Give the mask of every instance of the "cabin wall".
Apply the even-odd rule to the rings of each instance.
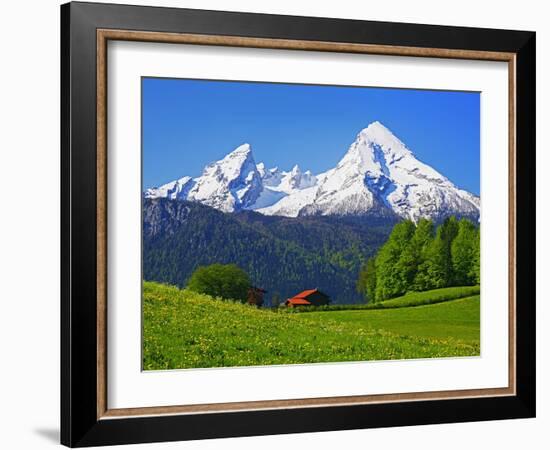
[[[316,306],[326,305],[329,304],[329,297],[319,292],[314,292],[314,293],[308,296],[307,299],[309,302]]]

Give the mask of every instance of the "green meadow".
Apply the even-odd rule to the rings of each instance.
[[[407,295],[377,304],[375,308],[355,308],[313,309],[305,313],[280,308],[276,310],[255,307],[153,282],[143,282],[143,369],[150,370],[288,364],[472,356],[480,355],[480,330],[479,287],[449,288]]]

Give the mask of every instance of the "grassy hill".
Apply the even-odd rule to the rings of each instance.
[[[305,314],[284,314],[227,301],[156,283],[145,282],[143,293],[143,366],[145,370],[263,365],[326,362],[380,360],[479,355],[479,295],[432,305],[372,310],[324,311]]]

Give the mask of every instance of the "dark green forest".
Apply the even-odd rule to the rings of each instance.
[[[251,211],[227,214],[201,204],[163,199],[143,201],[143,275],[145,280],[157,281],[182,287],[186,286],[192,273],[200,266],[215,264],[235,264],[247,273],[252,284],[267,290],[266,299],[268,303],[274,296],[281,300],[289,297],[305,289],[318,288],[329,295],[333,304],[358,303],[365,301],[355,288],[360,269],[387,239],[394,223],[320,217],[293,218],[266,216]]]
[[[357,289],[369,303],[381,301],[399,296],[411,291],[422,291],[453,286],[465,286],[480,284],[480,235],[479,228],[467,219],[458,220],[451,216],[436,228],[431,220],[421,219],[416,226],[412,221],[406,220],[395,225],[388,239],[375,256],[369,259],[361,268],[357,283]]]

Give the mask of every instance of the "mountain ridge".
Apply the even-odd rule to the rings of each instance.
[[[417,222],[421,217],[439,221],[451,215],[479,221],[480,211],[479,197],[456,186],[446,177],[430,166],[417,159],[409,148],[387,128],[376,120],[358,133],[354,141],[334,168],[319,174],[314,174],[295,165],[291,171],[285,172],[277,168],[267,169],[263,163],[255,162],[250,144],[242,144],[223,158],[206,166],[201,176],[193,178],[187,176],[156,188],[147,189],[144,193],[144,198],[167,198],[200,202],[225,212],[253,210],[262,214],[291,217],[306,216],[345,216],[396,217]]]

